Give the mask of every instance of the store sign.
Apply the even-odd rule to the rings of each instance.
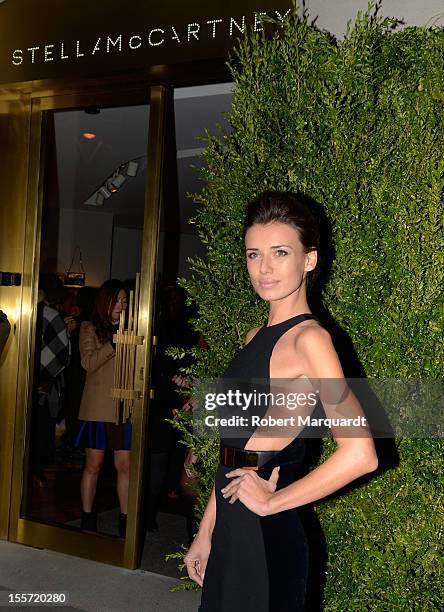
[[[206,2],[199,0],[156,3],[141,0],[125,3],[120,0],[95,1],[87,0],[7,0],[0,4],[0,83],[13,82],[65,76],[87,76],[178,62],[226,57],[238,38],[249,28],[261,30],[261,15],[268,14],[282,20],[290,12],[291,0],[272,1],[262,0],[233,2],[229,0]]]

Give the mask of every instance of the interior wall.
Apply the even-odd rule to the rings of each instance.
[[[69,267],[75,250],[78,245],[82,254],[83,264],[86,274],[86,284],[97,287],[110,278],[117,278],[123,281],[134,278],[136,272],[140,272],[143,228],[120,228],[113,225],[114,215],[108,212],[86,211],[62,208],[58,211],[59,217],[56,230],[58,235],[56,255],[50,250],[46,258],[45,247],[43,243],[41,254],[42,259],[41,270],[50,272],[65,273]],[[78,251],[75,256],[72,271],[79,271]]]
[[[113,214],[108,212],[85,211],[76,209],[61,208],[59,222],[58,253],[57,272],[66,272],[70,265],[74,250],[78,246],[82,253],[84,267],[86,275],[86,285],[97,287],[110,277],[111,259],[113,232]],[[77,254],[72,271],[79,271],[78,258]],[[44,245],[42,245],[42,268],[44,268]]]
[[[135,278],[136,272],[140,272],[141,264],[141,259],[142,239],[143,233],[142,229],[134,228],[130,228],[114,227],[113,236],[112,253],[111,274],[111,278],[116,278],[123,281]]]
[[[178,269],[177,276],[182,276],[188,278],[192,275],[187,259],[192,256],[205,254],[205,249],[200,239],[197,235],[182,232],[179,235]],[[165,232],[160,231],[159,236],[158,263],[158,276],[160,275],[164,279],[164,272],[162,269],[162,263],[164,260],[164,250],[169,247],[165,243],[166,239]]]

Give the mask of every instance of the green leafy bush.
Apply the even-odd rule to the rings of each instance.
[[[265,32],[251,33],[241,42],[230,64],[235,85],[232,109],[227,118],[234,131],[213,136],[208,133],[202,176],[205,182],[195,220],[207,257],[192,259],[193,278],[180,281],[199,310],[194,325],[210,345],[207,351],[193,349],[194,363],[187,373],[200,378],[218,376],[242,344],[247,329],[266,321],[268,307],[255,296],[247,276],[241,231],[245,204],[264,189],[303,191],[323,206],[330,223],[336,253],[322,299],[325,308],[350,339],[367,377],[441,378],[444,367],[443,325],[444,321],[443,108],[443,30],[418,27],[398,28],[393,20],[379,18],[373,7],[359,16],[340,42],[313,26],[306,15],[298,17],[295,10],[282,25],[266,24]],[[441,610],[444,599],[443,539],[443,439],[397,439],[394,443],[400,464],[379,471],[364,484],[314,504],[327,541],[328,563],[323,605],[327,611]],[[183,441],[199,455],[200,500],[197,514],[202,515],[217,463],[217,442],[194,439],[182,421]],[[333,451],[334,441],[324,441],[321,461]]]

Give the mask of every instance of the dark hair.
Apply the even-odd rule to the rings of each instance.
[[[112,279],[104,282],[98,291],[94,305],[91,320],[95,328],[99,341],[103,344],[111,340],[113,335],[113,328],[111,320],[111,314],[117,301],[119,292],[125,289],[124,285],[120,280]]]
[[[90,286],[85,286],[80,288],[77,294],[76,299],[76,305],[80,309],[82,320],[89,320],[91,317],[93,311],[98,289]]]
[[[63,300],[64,288],[63,283],[56,273],[41,272],[39,278],[39,287],[43,292],[45,301],[52,306],[59,308]]]
[[[255,224],[266,224],[274,222],[279,222],[289,224],[297,231],[305,253],[317,250],[318,258],[316,267],[307,273],[307,288],[312,287],[318,275],[320,260],[320,227],[319,218],[314,206],[314,201],[303,194],[297,193],[274,191],[264,191],[246,206],[243,233],[244,239],[248,229]]]

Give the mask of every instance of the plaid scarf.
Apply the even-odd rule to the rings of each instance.
[[[65,369],[69,362],[70,356],[70,345],[66,330],[65,322],[59,313],[55,308],[45,305],[43,311],[40,362],[40,372],[42,379],[54,379]]]

